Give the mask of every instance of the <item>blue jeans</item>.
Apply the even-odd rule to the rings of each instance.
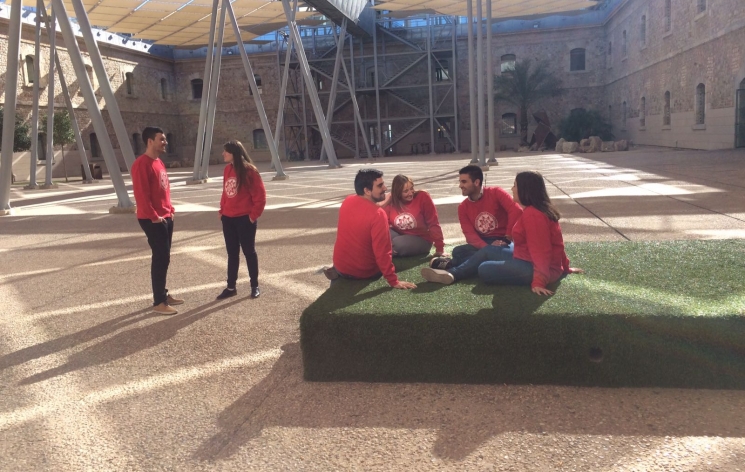
[[[494,261],[487,261],[478,266],[478,274],[480,279],[487,284],[496,285],[531,285],[533,277],[533,263],[519,259],[510,259],[512,260]]]
[[[456,246],[452,252],[452,262],[453,268],[462,264],[468,259],[480,250],[474,246],[469,244],[464,245]],[[486,244],[491,245],[494,241],[499,240],[503,241],[509,244],[511,243],[507,238],[503,237],[480,237]]]
[[[477,276],[480,266],[488,261],[501,261],[512,260],[513,250],[513,244],[509,246],[495,246],[489,245],[477,250],[473,255],[459,265],[447,270],[453,275],[455,281]]]

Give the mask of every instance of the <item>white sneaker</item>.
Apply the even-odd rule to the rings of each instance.
[[[430,282],[438,283],[447,285],[452,284],[455,280],[453,275],[446,270],[436,269],[426,267],[421,270],[421,274],[424,279]]]

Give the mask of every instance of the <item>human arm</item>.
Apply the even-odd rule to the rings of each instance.
[[[248,183],[253,205],[249,213],[249,218],[252,222],[256,222],[263,212],[266,204],[266,190],[260,175],[258,171],[254,170],[250,170],[248,174]]]
[[[427,192],[421,192],[417,195],[421,200],[421,207],[425,224],[427,228],[428,239],[435,245],[435,257],[444,254],[444,238],[441,226],[440,225],[436,208],[432,199]]]
[[[392,247],[387,216],[382,209],[378,209],[371,224],[371,234],[372,248],[378,268],[385,278],[391,287],[395,287],[399,282],[392,259]]]
[[[507,221],[505,229],[505,237],[512,240],[512,232],[514,225],[523,212],[523,210],[506,191],[498,187],[493,187],[494,194],[499,205],[504,209],[507,214]]]
[[[551,235],[548,216],[530,206],[522,215],[522,223],[525,233],[525,237],[526,243],[533,267],[533,279],[531,283],[531,289],[540,288],[545,289],[546,285],[550,282],[550,267],[552,255],[552,250]]]
[[[157,213],[152,205],[151,196],[151,188],[148,176],[148,167],[141,161],[132,166],[131,173],[135,202],[139,210],[139,213],[154,222],[159,222],[163,220]]]
[[[479,236],[474,227],[473,221],[469,216],[464,201],[458,208],[458,215],[461,228],[467,243],[479,249],[487,246],[487,243]]]

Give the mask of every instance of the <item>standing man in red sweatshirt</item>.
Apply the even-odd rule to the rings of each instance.
[[[356,195],[350,195],[343,202],[340,209],[337,236],[334,247],[333,260],[334,266],[323,271],[331,281],[340,277],[350,279],[370,279],[384,276],[390,286],[399,289],[413,289],[417,286],[412,283],[398,280],[392,260],[392,248],[387,215],[378,203],[384,201],[387,189],[383,181],[383,172],[370,168],[359,170],[354,182]]]
[[[169,180],[164,163],[158,157],[166,151],[167,141],[161,129],[156,127],[146,127],[141,134],[146,147],[145,153],[137,158],[131,168],[131,175],[137,210],[138,221],[146,236],[152,251],[151,276],[153,295],[153,312],[165,315],[174,315],[178,313],[172,306],[181,304],[185,301],[170,296],[166,287],[167,272],[170,261],[170,254],[173,231],[173,217],[175,210],[171,203]]]
[[[432,269],[447,270],[452,276],[447,282],[438,281],[442,283],[451,283],[456,280],[477,276],[479,264],[487,260],[506,260],[512,258],[512,228],[522,214],[522,209],[505,190],[499,187],[483,187],[483,172],[479,166],[469,165],[459,170],[459,185],[463,196],[468,197],[458,206],[458,214],[461,227],[466,239],[467,244],[455,247],[452,252],[452,259],[441,257],[431,259],[430,268],[421,270],[424,278],[431,281]]]

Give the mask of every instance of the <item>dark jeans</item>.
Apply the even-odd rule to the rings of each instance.
[[[489,261],[501,261],[512,260],[513,256],[513,245],[507,246],[495,246],[489,245],[477,250],[467,259],[459,265],[447,270],[453,275],[455,280],[460,280],[473,277],[480,273],[480,266]]]
[[[350,275],[345,274],[340,272],[337,269],[336,273],[337,272],[339,276],[339,278],[332,280],[331,279],[330,285],[332,285],[336,282],[342,279],[353,280],[375,280],[379,279],[382,275],[382,273],[378,272],[378,273],[370,277],[366,278],[361,278]]]
[[[230,217],[223,215],[221,218],[225,243],[228,256],[227,281],[228,288],[235,288],[237,280],[240,263],[240,250],[242,250],[247,262],[251,287],[258,287],[258,279],[259,271],[257,254],[255,248],[255,239],[257,228],[257,222],[251,222],[248,216]]]
[[[469,244],[465,244],[454,248],[452,252],[452,263],[453,267],[463,264],[468,259],[476,253],[479,249]],[[504,237],[494,237],[486,238],[482,237],[481,239],[489,245],[495,241],[500,240],[510,245],[511,241]]]
[[[503,261],[487,261],[482,263],[478,268],[478,272],[479,278],[488,284],[497,285],[531,285],[533,277],[533,263],[519,259],[512,259]]]
[[[154,305],[155,306],[167,301],[168,291],[166,288],[166,283],[167,273],[170,262],[170,253],[172,242],[173,229],[174,227],[172,218],[166,218],[162,223],[154,223],[148,219],[137,219],[140,225],[147,237],[148,243],[152,251],[151,270],[151,277]]]

